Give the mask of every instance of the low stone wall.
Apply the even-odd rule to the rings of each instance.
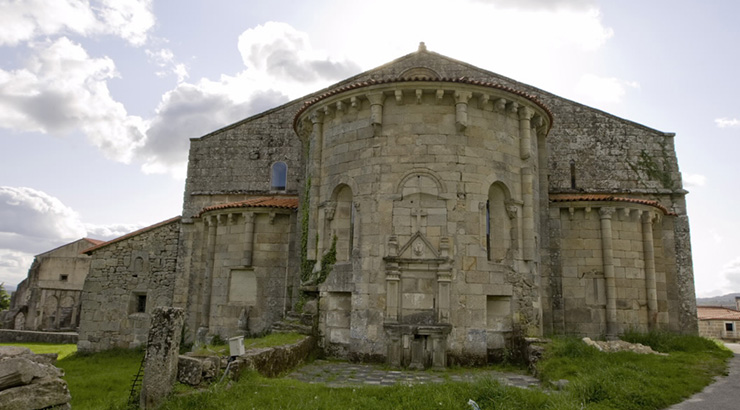
[[[307,336],[306,338],[294,344],[274,347],[270,348],[250,349],[243,355],[237,358],[230,368],[230,376],[234,379],[238,379],[242,371],[249,369],[253,369],[262,375],[268,377],[275,377],[288,371],[294,368],[306,360],[316,347],[315,337]]]
[[[0,329],[0,343],[43,343],[66,344],[76,344],[78,340],[78,334],[73,332],[46,332],[32,331],[12,330]]]

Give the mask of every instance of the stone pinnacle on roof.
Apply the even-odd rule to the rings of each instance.
[[[424,42],[420,42],[419,45],[418,50],[419,52],[426,51],[427,51],[427,48]]]

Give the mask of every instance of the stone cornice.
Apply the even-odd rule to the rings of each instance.
[[[433,90],[440,97],[440,92],[444,93],[449,92],[454,93],[459,92],[461,87],[470,92],[472,97],[479,99],[478,107],[493,100],[493,109],[497,111],[501,108],[507,108],[515,113],[520,106],[533,105],[547,117],[544,125],[545,135],[551,129],[553,121],[553,115],[549,108],[534,96],[513,88],[499,84],[463,78],[398,78],[382,80],[371,80],[347,85],[333,89],[305,102],[294,116],[293,128],[300,135],[306,132],[301,132],[300,119],[304,116],[305,112],[319,103],[325,101],[329,103],[323,108],[328,109],[333,105],[337,107],[346,105],[341,97],[335,101],[330,98],[350,91],[366,89],[368,94],[372,91],[388,92],[399,102],[397,91],[401,89],[415,90],[419,101],[417,90]],[[500,97],[475,89],[478,87],[487,88],[500,91],[503,96],[510,99],[491,97]],[[357,101],[347,95],[347,99],[352,107],[357,106]]]

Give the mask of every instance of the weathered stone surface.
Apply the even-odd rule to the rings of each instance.
[[[83,352],[98,351],[114,348],[132,348],[145,345],[151,322],[151,313],[157,306],[171,306],[180,226],[178,217],[140,230],[138,234],[115,241],[93,252],[90,270],[82,291],[81,321],[79,331],[78,350]]]
[[[177,380],[181,383],[193,386],[199,385],[203,379],[204,368],[202,360],[182,355],[181,354],[178,358]]]
[[[303,308],[316,313],[319,344],[326,353],[351,358],[379,358],[398,365],[444,365],[460,358],[477,364],[516,337],[560,333],[615,337],[628,329],[697,332],[688,221],[673,135],[630,122],[462,62],[420,49],[391,63],[357,75],[326,89],[192,140],[182,219],[154,226],[96,250],[84,294],[79,350],[139,345],[149,324],[148,312],[130,313],[139,295],[187,309],[187,341],[265,332],[283,317],[309,283],[319,302]],[[275,166],[288,172],[274,182]]]
[[[64,373],[61,369],[55,367],[50,364],[41,363],[34,361],[34,355],[24,355],[4,359],[0,359],[0,390],[4,390],[16,386],[29,384],[35,378],[58,378],[63,377]]]
[[[28,355],[32,354],[31,350],[27,348],[23,347],[15,346],[0,346],[0,359],[7,357],[12,357],[24,355]]]
[[[635,344],[620,340],[608,341],[595,341],[587,337],[583,337],[583,342],[598,349],[600,351],[611,353],[616,352],[626,351],[641,354],[646,354],[667,355],[667,354],[654,351],[651,347],[636,343]]]
[[[90,266],[90,257],[82,252],[100,242],[85,238],[78,240],[37,255],[29,269],[27,278],[19,284],[17,290],[12,294],[10,309],[5,312],[0,312],[0,328],[35,331],[42,330],[56,331],[63,330],[72,331],[79,325],[77,321],[80,307],[80,294]],[[22,340],[15,338],[14,342],[54,342],[54,336],[41,336],[39,340],[31,335],[21,335],[33,340]],[[9,337],[18,335],[0,334],[0,341],[10,342]]]
[[[69,403],[71,397],[65,381],[58,378],[44,378],[38,380],[31,384],[0,391],[0,408],[4,410],[29,410],[42,409],[53,406],[63,405]]]
[[[184,317],[184,312],[181,308],[159,307],[152,312],[152,326],[150,330],[147,345],[145,368],[140,399],[140,408],[145,409],[153,409],[170,394],[178,374],[178,354]]]
[[[237,358],[230,368],[230,377],[237,379],[243,370],[248,369],[252,369],[267,377],[275,377],[297,366],[306,359],[315,347],[315,338],[308,336],[295,344],[270,348],[250,349],[243,355]]]

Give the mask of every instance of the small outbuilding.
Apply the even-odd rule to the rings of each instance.
[[[740,331],[738,327],[740,324],[740,309],[735,309],[719,306],[698,306],[697,309],[700,335],[704,337],[729,341],[736,341],[740,340]]]

